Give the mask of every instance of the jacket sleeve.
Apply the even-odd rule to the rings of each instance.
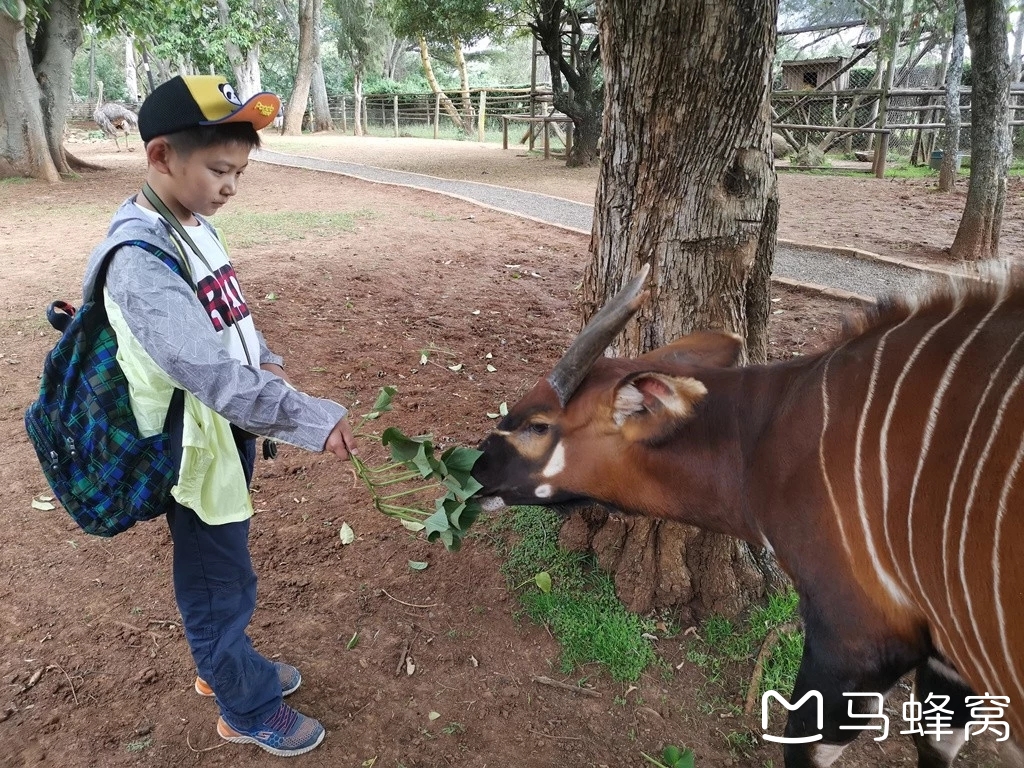
[[[252,433],[270,437],[313,451],[322,451],[332,429],[346,414],[346,408],[332,401],[316,398],[292,389],[279,377],[235,360],[224,349],[205,310],[187,283],[173,272],[157,257],[142,249],[126,245],[111,258],[105,283],[109,298],[121,309],[128,327],[144,349],[178,386],[189,391],[200,401],[238,427]],[[261,362],[269,362],[264,341],[260,336]]]

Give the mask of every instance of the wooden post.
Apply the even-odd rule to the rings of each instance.
[[[393,128],[395,137],[399,137],[399,125],[398,118],[399,98],[396,93],[393,97]]]
[[[485,140],[486,110],[487,90],[482,90],[479,97],[478,120],[478,141],[482,144]]]
[[[889,134],[887,131],[880,134],[876,147],[873,165],[874,175],[880,179],[884,178],[886,163],[886,158],[889,142]]]
[[[342,132],[347,134],[347,117],[346,113],[347,107],[347,97],[343,95],[341,97],[341,120]]]
[[[369,134],[368,127],[368,99],[364,96],[361,102],[363,118],[362,122],[364,135]]]
[[[439,139],[439,121],[440,111],[441,93],[435,94],[434,114],[434,118],[433,120],[434,124],[433,139]]]
[[[503,134],[502,144],[503,150],[508,150],[508,116],[502,114],[501,118],[502,124],[502,136]]]
[[[545,160],[550,159],[550,147],[549,124],[547,120],[543,120],[543,140],[544,156]]]
[[[530,108],[530,116],[534,117],[536,113],[537,68],[538,42],[536,36],[532,36],[531,77]],[[535,142],[534,137],[534,123],[528,122],[529,136],[529,150],[533,151]]]

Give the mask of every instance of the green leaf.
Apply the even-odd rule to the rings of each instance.
[[[408,530],[414,532],[418,532],[424,530],[425,527],[424,524],[416,521],[402,519],[401,524]]]
[[[548,594],[551,592],[552,586],[552,580],[550,574],[544,570],[535,575],[534,580],[537,586],[543,593]]]
[[[390,411],[392,407],[392,400],[397,391],[396,387],[390,386],[382,387],[372,407],[372,411],[378,414],[385,412]]]
[[[508,409],[507,402],[502,402],[499,406],[499,414],[504,417],[508,415]]]
[[[389,447],[393,460],[401,462],[419,471],[422,477],[426,478],[431,476],[435,471],[437,466],[437,460],[433,458],[433,446],[429,435],[410,438],[396,428],[389,428],[384,431],[381,440],[382,444]]]
[[[428,562],[419,561],[415,561],[409,560],[408,563],[410,569],[417,571],[425,570],[428,566]]]
[[[424,526],[428,541],[433,541],[441,532],[448,531],[450,527],[449,519],[445,510],[439,501],[438,506],[438,510],[427,518],[424,522]]]
[[[348,642],[346,646],[347,650],[353,650],[358,644],[359,635],[357,630],[353,635]]]

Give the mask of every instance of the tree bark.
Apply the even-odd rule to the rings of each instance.
[[[960,93],[966,37],[966,18],[963,0],[955,0],[955,11],[953,33],[950,49],[949,61],[945,75],[945,99],[946,103],[945,122],[942,139],[943,159],[940,169],[938,188],[943,192],[950,192],[953,188],[957,174],[957,163],[960,141],[961,126],[960,103]]]
[[[1008,14],[1004,3],[985,0],[965,0],[967,28],[972,57],[971,152],[971,169],[968,195],[961,221],[950,251],[953,258],[973,261],[997,257],[1010,154],[1010,146],[1008,125],[1010,72],[1007,40]]]
[[[134,36],[130,34],[125,37],[125,83],[129,101],[135,104],[140,103],[138,84],[137,69],[135,55]]]
[[[362,101],[363,97],[362,88],[362,80],[363,78],[362,67],[354,68],[353,85],[354,110],[353,131],[354,136],[364,136],[364,128],[362,120]]]
[[[736,332],[746,338],[746,355],[751,362],[765,361],[769,286],[779,212],[771,143],[769,102],[777,7],[773,0],[657,0],[641,4],[626,0],[601,0],[597,9],[605,76],[604,141],[589,265],[583,283],[584,314],[591,314],[645,263],[652,264],[651,297],[622,335],[617,353],[640,354],[696,329],[715,328]],[[680,609],[686,622],[711,612],[734,615],[764,588],[765,580],[745,543],[680,525],[640,519],[623,523],[590,515],[585,536],[603,566],[613,569],[618,593],[631,609],[642,612],[667,605]]]
[[[25,3],[19,3],[17,18],[0,11],[0,93],[5,94],[0,100],[0,177],[27,176],[51,182],[59,181],[60,177],[49,150],[38,84],[33,74],[31,55],[28,49],[24,23]]]
[[[311,129],[315,132],[333,131],[333,125],[322,65],[318,49],[317,57],[313,69],[311,85],[313,112],[313,117]]]
[[[434,94],[440,96],[442,106],[457,128],[465,133],[469,132],[461,116],[451,100],[442,90],[435,76],[430,57],[426,37],[420,36],[418,41],[421,60],[425,76]]]
[[[333,124],[331,116],[322,64],[321,50],[318,32],[321,26],[322,0],[318,0],[314,8],[315,14],[313,22],[313,28],[315,32],[313,36],[313,66],[311,80],[312,106],[313,105],[311,130],[315,132],[328,132],[333,130]]]
[[[34,44],[36,54],[34,70],[39,89],[48,146],[54,165],[59,173],[70,173],[71,169],[63,151],[63,144],[67,113],[71,94],[72,66],[75,53],[82,42],[81,0],[53,0],[47,5],[48,12],[38,23]]]
[[[452,39],[456,65],[459,74],[462,105],[462,115],[467,133],[471,133],[475,118],[469,82],[468,71],[461,41],[457,36]]]
[[[299,0],[298,23],[299,30],[298,61],[294,86],[286,107],[282,135],[301,135],[303,117],[308,102],[313,69],[314,37],[318,32],[313,21],[319,17],[319,9],[323,0]]]

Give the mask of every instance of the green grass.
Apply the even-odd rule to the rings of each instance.
[[[501,569],[511,588],[515,588],[526,615],[534,622],[548,626],[561,647],[560,668],[566,675],[584,665],[596,662],[604,665],[615,680],[634,681],[656,658],[651,645],[641,634],[654,631],[654,623],[627,611],[618,600],[610,577],[596,569],[588,556],[560,550],[556,544],[560,522],[556,514],[541,507],[520,507],[497,519],[492,531],[498,535],[505,561]],[[551,577],[551,591],[545,594],[534,582],[538,572],[547,572]]]
[[[312,236],[325,237],[355,230],[356,219],[371,217],[371,212],[341,213],[311,212],[278,212],[258,213],[238,211],[221,213],[216,219],[215,224],[223,233],[229,247],[243,247],[299,240]]]
[[[770,631],[782,625],[796,621],[798,598],[794,591],[770,596],[766,602],[753,608],[742,626],[738,626],[728,619],[714,615],[705,621],[699,631],[701,639],[693,642],[687,652],[687,660],[701,668],[710,684],[721,687],[729,695],[745,695],[751,670],[750,664],[757,656]],[[801,631],[783,631],[778,633],[778,640],[764,664],[759,694],[770,689],[787,696],[791,694],[802,655],[804,637]],[[740,664],[744,670],[744,679],[736,681],[735,667]]]

